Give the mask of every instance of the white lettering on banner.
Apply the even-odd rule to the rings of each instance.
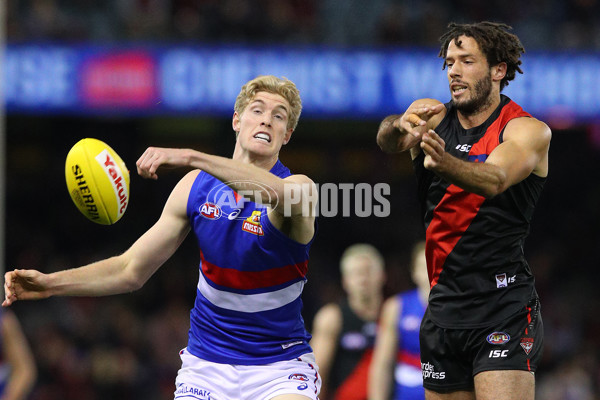
[[[432,57],[428,52],[421,55],[415,54],[414,56],[406,54],[399,54],[391,58],[387,72],[390,76],[393,87],[393,91],[395,104],[391,105],[400,108],[406,108],[414,99],[421,98],[436,98],[443,101],[449,97],[449,89],[445,71],[441,70],[442,64],[442,60],[433,60],[436,62],[431,62]]]
[[[441,69],[443,61],[435,56],[436,48],[384,50],[346,49],[315,47],[257,47],[180,46],[168,48],[140,48],[157,72],[155,84],[158,100],[134,111],[151,113],[162,109],[184,112],[194,111],[231,116],[231,108],[242,84],[260,74],[284,76],[295,82],[301,93],[305,115],[350,116],[354,118],[378,117],[404,110],[415,98],[435,98],[444,102],[450,99],[446,71]],[[86,63],[103,57],[108,50],[97,46],[77,47],[32,44],[22,45],[8,44],[5,56],[3,86],[8,111],[14,110],[98,112],[80,99]],[[600,117],[600,58],[593,54],[558,52],[526,53],[523,57],[523,75],[519,74],[502,92],[512,98],[528,112],[541,119],[566,117],[587,119]],[[134,80],[109,82],[117,86],[130,85]],[[110,51],[118,52],[125,48],[116,47]]]
[[[230,110],[242,84],[251,78],[250,57],[247,51],[234,52],[230,51],[201,51],[190,49],[179,49],[166,52],[161,62],[161,70],[160,79],[164,102],[167,106],[178,109],[190,109],[200,106],[205,109]]]
[[[32,107],[48,105],[53,106],[63,106],[77,103],[75,69],[76,51],[63,48],[44,49],[37,47],[25,47],[20,49],[15,49],[6,52],[5,63],[5,77],[4,81],[5,93],[7,103]]]

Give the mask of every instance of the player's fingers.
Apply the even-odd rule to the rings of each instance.
[[[423,125],[426,123],[418,114],[414,113],[409,113],[406,117],[406,121],[410,123],[413,127],[421,125]]]

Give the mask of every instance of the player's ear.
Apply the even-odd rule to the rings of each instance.
[[[286,145],[291,139],[292,134],[293,132],[293,128],[292,130],[291,128],[287,130],[284,136],[283,145]]]
[[[235,112],[234,112],[232,120],[232,126],[233,130],[237,133],[239,133],[240,129],[241,122],[240,121],[240,117],[237,111]]]
[[[507,65],[504,61],[492,67],[492,79],[495,80],[499,81],[503,79],[506,75],[507,69]]]

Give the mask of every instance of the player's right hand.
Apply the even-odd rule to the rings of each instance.
[[[393,126],[402,132],[410,134],[417,138],[421,138],[422,134],[428,131],[427,122],[432,116],[436,115],[445,110],[444,104],[440,103],[430,105],[421,103],[417,105],[414,104],[410,106],[400,118],[393,122]]]
[[[7,272],[5,275],[4,288],[5,294],[5,298],[2,304],[5,307],[9,306],[18,300],[30,300],[41,299],[49,297],[49,293],[44,281],[46,275],[35,270],[26,270],[20,269]]]

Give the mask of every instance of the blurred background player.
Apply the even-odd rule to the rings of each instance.
[[[421,400],[425,398],[420,360],[419,341],[419,331],[422,317],[426,309],[430,286],[427,271],[424,242],[419,242],[414,246],[411,257],[410,270],[411,276],[416,288],[398,294],[386,300],[382,308],[374,352],[369,375],[369,400]]]
[[[371,361],[377,326],[377,322],[383,300],[383,289],[385,282],[385,269],[383,257],[374,246],[367,244],[354,244],[345,250],[340,261],[341,279],[346,298],[339,303],[333,303],[323,306],[315,315],[313,329],[313,338],[311,342],[320,371],[323,383],[322,400],[363,400],[367,398],[368,367]]]
[[[290,400],[317,399],[320,382],[301,313],[302,305],[301,295],[307,277],[309,250],[315,231],[314,205],[317,199],[308,193],[315,184],[305,175],[293,175],[279,160],[279,153],[283,145],[288,143],[297,124],[302,105],[299,92],[293,82],[273,76],[260,76],[243,85],[235,102],[232,126],[237,138],[232,158],[220,157],[189,149],[148,148],[137,161],[137,170],[142,177],[157,179],[157,169],[162,166],[195,168],[183,177],[171,192],[159,220],[124,253],[78,268],[47,274],[34,270],[16,270],[5,273],[5,307],[19,300],[41,299],[53,296],[100,296],[128,292],[138,289],[175,253],[190,231],[194,232],[200,251],[200,271],[195,303],[191,312],[188,345],[180,353],[182,364],[176,380],[175,398],[254,399]],[[287,191],[297,190],[293,205]]]
[[[37,374],[37,370],[31,350],[17,317],[11,311],[0,308],[0,400],[23,400],[27,398],[34,385]]]

